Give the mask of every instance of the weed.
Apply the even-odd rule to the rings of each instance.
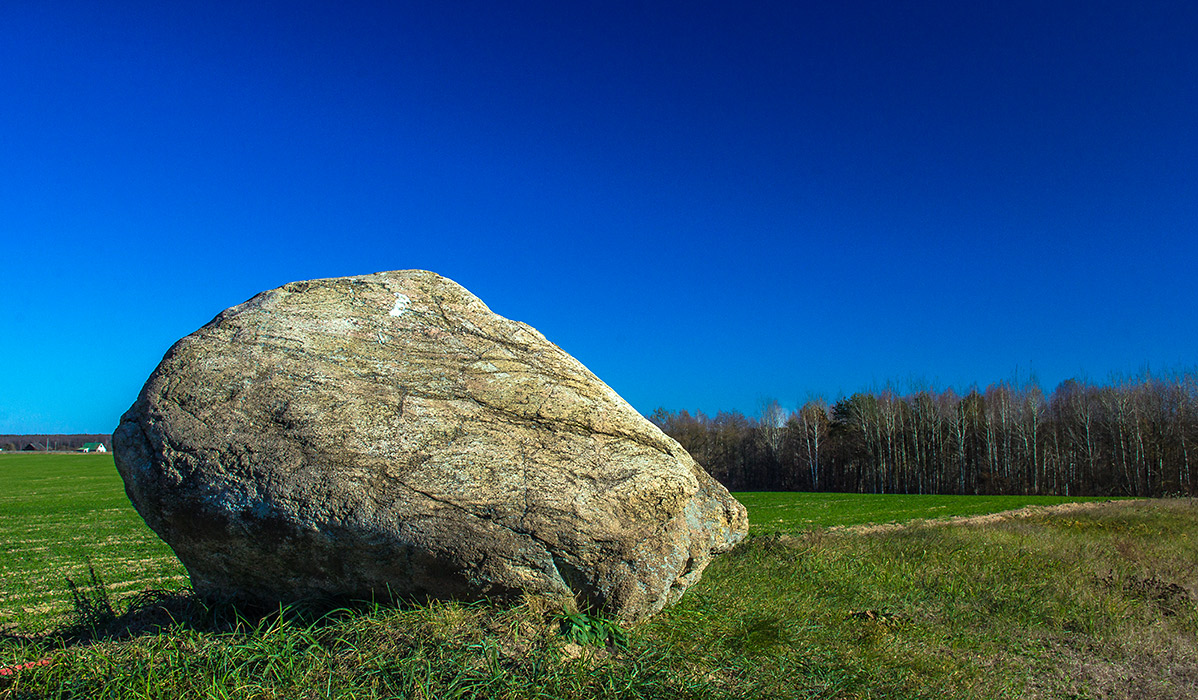
[[[72,597],[74,616],[70,626],[80,631],[90,631],[94,634],[98,630],[106,628],[117,618],[108,589],[96,572],[92,563],[87,562],[88,580],[83,586],[77,585],[70,577],[66,577],[66,585]]]
[[[584,646],[602,646],[612,649],[626,650],[628,646],[627,633],[615,622],[604,618],[578,612],[565,611],[559,617],[560,629],[562,636],[577,644]]]

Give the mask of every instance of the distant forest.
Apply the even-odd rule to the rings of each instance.
[[[827,491],[870,493],[980,494],[1034,494],[1120,496],[1198,495],[1194,463],[1198,458],[1198,371],[1142,375],[1097,384],[1071,378],[1046,396],[1037,382],[1003,382],[963,394],[920,386],[901,394],[891,386],[878,392],[860,392],[832,403],[816,397],[788,414],[777,401],[766,401],[757,417],[735,412],[704,413],[658,409],[649,418],[688,450],[697,462],[730,490]],[[103,442],[111,450],[111,435],[0,435],[0,447],[8,451],[26,448],[70,450],[92,441]]]
[[[854,394],[831,404],[819,397],[788,414],[776,401],[766,402],[757,418],[735,412],[720,412],[715,415],[658,409],[649,419],[688,450],[700,465],[731,490],[780,490],[931,494],[1030,494],[1128,496],[1198,495],[1193,473],[1198,443],[1198,373],[1184,372],[1161,376],[1144,374],[1099,385],[1068,379],[1046,397],[1037,382],[1003,382],[960,395],[951,390],[915,389],[901,395],[894,388]]]

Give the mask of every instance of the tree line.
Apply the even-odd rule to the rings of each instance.
[[[777,401],[766,401],[757,417],[748,417],[736,411],[712,415],[657,409],[649,418],[690,452],[697,462],[730,490],[776,490],[946,494],[1031,494],[1125,496],[1198,495],[1194,477],[1194,449],[1198,444],[1198,373],[1181,372],[1162,376],[1146,373],[1097,385],[1084,380],[1068,379],[1046,397],[1037,382],[1003,382],[964,393],[920,387],[901,395],[894,388],[854,394],[830,404],[824,398],[813,398],[794,411],[786,412]]]

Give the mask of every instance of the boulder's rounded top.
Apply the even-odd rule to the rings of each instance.
[[[627,437],[670,453],[681,449],[578,361],[530,326],[493,313],[484,302],[454,281],[428,270],[399,270],[355,276],[296,281],[262,293],[227,310],[173,348],[164,361],[173,376],[188,372],[185,363],[199,352],[210,367],[218,357],[234,372],[249,371],[260,377],[264,367],[312,370],[304,381],[319,384],[366,375],[430,399],[467,400],[527,420],[558,423],[582,429]]]

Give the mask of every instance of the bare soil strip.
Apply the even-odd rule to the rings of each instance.
[[[1087,511],[1119,504],[1138,503],[1148,499],[1066,503],[1048,506],[1027,506],[1017,509],[988,514],[969,516],[959,516],[931,519],[917,519],[904,523],[867,524],[850,526],[834,526],[828,529],[832,532],[842,532],[854,534],[870,534],[888,532],[917,527],[929,527],[949,525],[984,525],[996,523],[1005,520],[1026,518],[1035,516]]]

